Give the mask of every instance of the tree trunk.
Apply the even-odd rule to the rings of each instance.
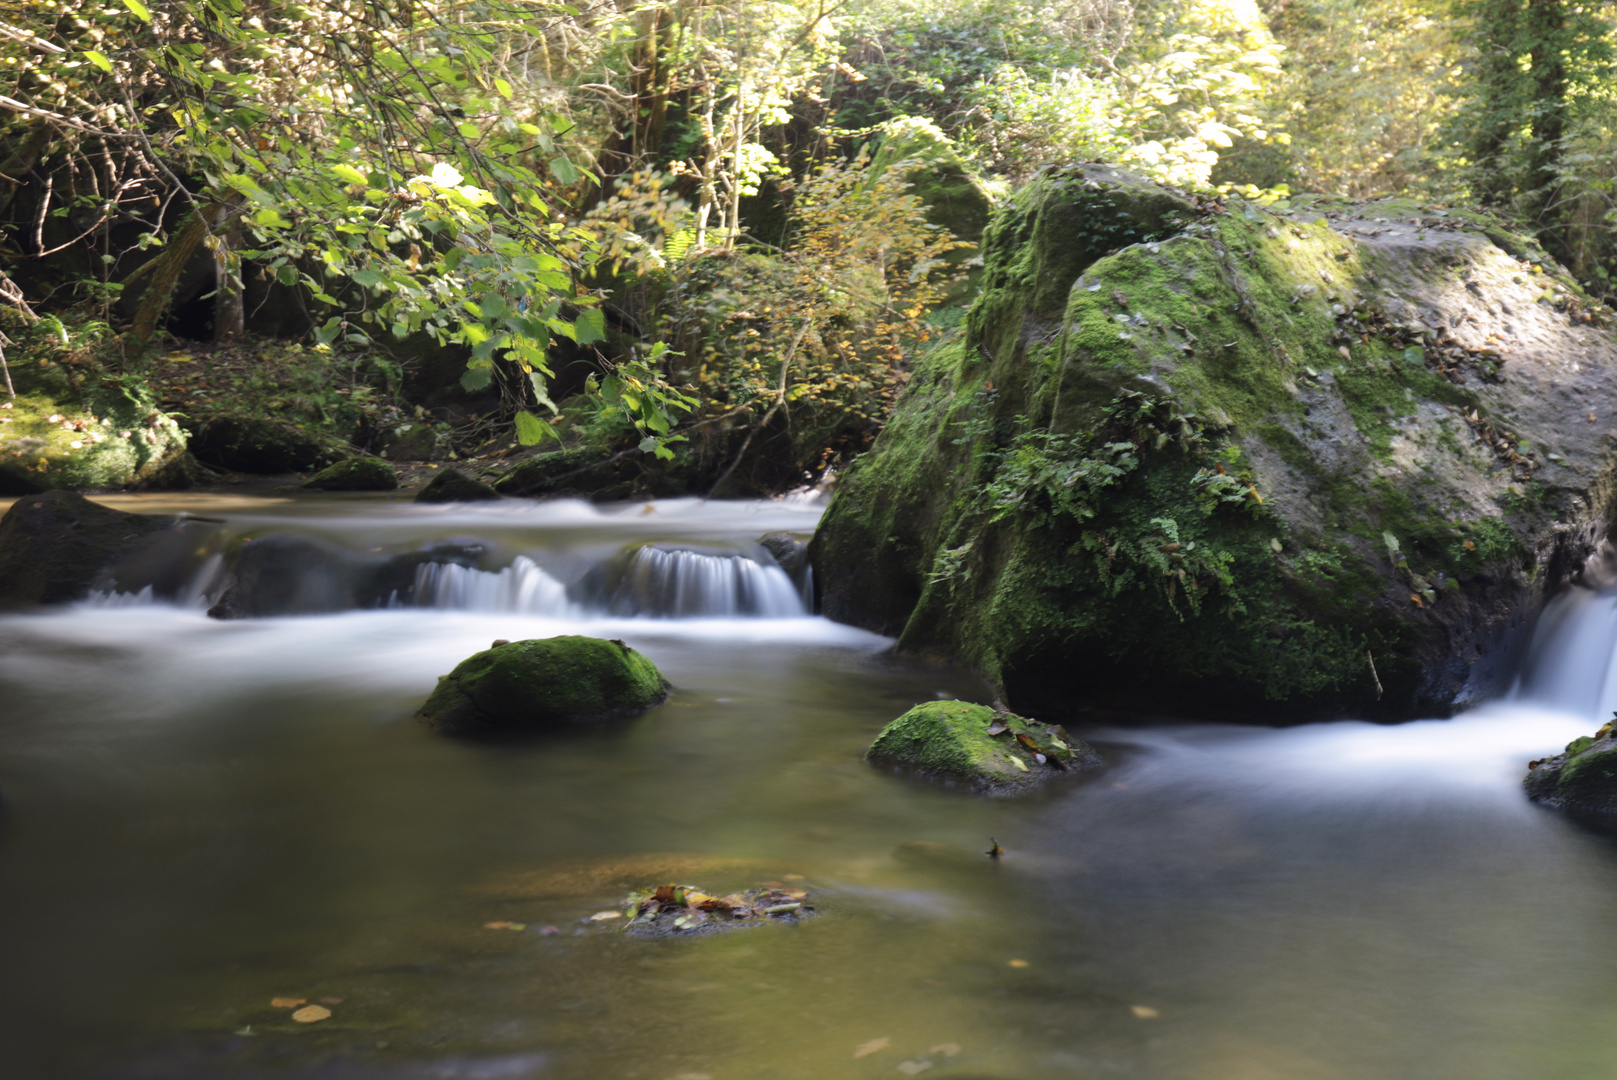
[[[232,345],[241,342],[245,336],[244,292],[239,257],[234,254],[242,248],[242,228],[240,214],[233,214],[224,230],[217,238],[218,242],[214,250],[216,281],[214,308],[215,342]]]

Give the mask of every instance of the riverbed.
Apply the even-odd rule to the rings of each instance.
[[[605,508],[574,502],[426,508],[382,498],[222,498],[179,494],[109,498],[121,508],[218,518],[181,560],[192,587],[165,599],[135,588],[67,608],[0,618],[0,1073],[21,1078],[207,1077],[738,1080],[927,1076],[930,1080],[1138,1077],[1153,1080],[1589,1080],[1617,1060],[1617,843],[1523,798],[1524,765],[1593,730],[1608,709],[1599,597],[1559,609],[1527,692],[1455,718],[1386,726],[1349,721],[1288,727],[1195,724],[1144,716],[1069,728],[1103,750],[1110,768],[1024,800],[985,799],[872,770],[860,755],[882,726],[918,701],[988,694],[969,673],[890,655],[891,641],[774,601],[750,602],[746,575],[779,574],[755,543],[765,533],[811,534],[822,507],[811,499],[762,503],[671,501]],[[622,638],[658,664],[676,688],[667,704],[638,719],[545,741],[478,743],[433,736],[411,719],[438,676],[492,641],[563,633]],[[230,621],[208,618],[221,555],[242,538],[281,532],[382,556],[445,539],[480,541],[485,577],[364,611]],[[769,882],[808,891],[815,918],[689,939],[634,940],[611,918],[629,890],[670,882],[731,891]],[[628,603],[603,573],[647,547],[730,560],[731,600]],[[543,575],[544,590],[497,577],[521,558]],[[321,1005],[330,1018],[299,1024],[286,1000]]]

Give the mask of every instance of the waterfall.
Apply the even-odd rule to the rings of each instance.
[[[1540,619],[1513,696],[1559,711],[1602,721],[1609,718],[1617,704],[1617,688],[1612,685],[1611,670],[1617,657],[1617,591],[1598,592],[1574,587],[1549,603]]]
[[[417,606],[483,612],[510,612],[535,615],[564,616],[577,614],[576,606],[569,600],[565,587],[527,556],[517,556],[509,566],[497,572],[482,571],[452,563],[424,563],[416,569],[414,594]]]
[[[779,566],[762,564],[740,554],[713,554],[682,548],[663,548],[649,545],[639,548],[610,599],[613,614],[670,617],[739,617],[788,618],[806,615],[806,608],[790,578]]]

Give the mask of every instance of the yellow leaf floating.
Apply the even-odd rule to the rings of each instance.
[[[309,1005],[292,1013],[292,1019],[297,1022],[306,1024],[322,1021],[332,1016],[331,1009],[318,1005]]]
[[[280,997],[274,997],[271,1002],[271,1006],[275,1008],[296,1008],[306,1003],[306,999],[302,998]]]

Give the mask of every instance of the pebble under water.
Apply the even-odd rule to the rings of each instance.
[[[226,521],[175,558],[184,566],[75,607],[0,619],[0,1076],[23,1078],[819,1080],[823,1078],[1249,1080],[1589,1080],[1617,1061],[1617,842],[1522,797],[1524,768],[1609,716],[1617,600],[1578,593],[1547,616],[1520,693],[1446,722],[1314,724],[1281,729],[1137,719],[1127,727],[1081,730],[1113,762],[1107,771],[1021,801],[973,798],[869,769],[860,754],[883,725],[919,700],[986,695],[968,673],[889,656],[890,641],[804,613],[802,588],[756,545],[765,532],[810,533],[821,509],[814,503],[501,504],[444,509],[362,498],[238,499],[150,495],[106,500],[129,510],[186,510]],[[676,687],[668,704],[635,720],[548,741],[478,743],[432,736],[410,720],[437,677],[492,641],[562,633],[620,637],[655,660]],[[477,563],[419,572],[412,587],[369,610],[228,621],[206,617],[232,540],[281,532],[309,536],[367,558],[475,539]],[[628,889],[671,881],[731,892],[771,882],[809,890],[817,918],[697,938],[631,939],[592,915],[618,906]],[[331,1017],[301,1025],[274,998],[324,1005]]]

